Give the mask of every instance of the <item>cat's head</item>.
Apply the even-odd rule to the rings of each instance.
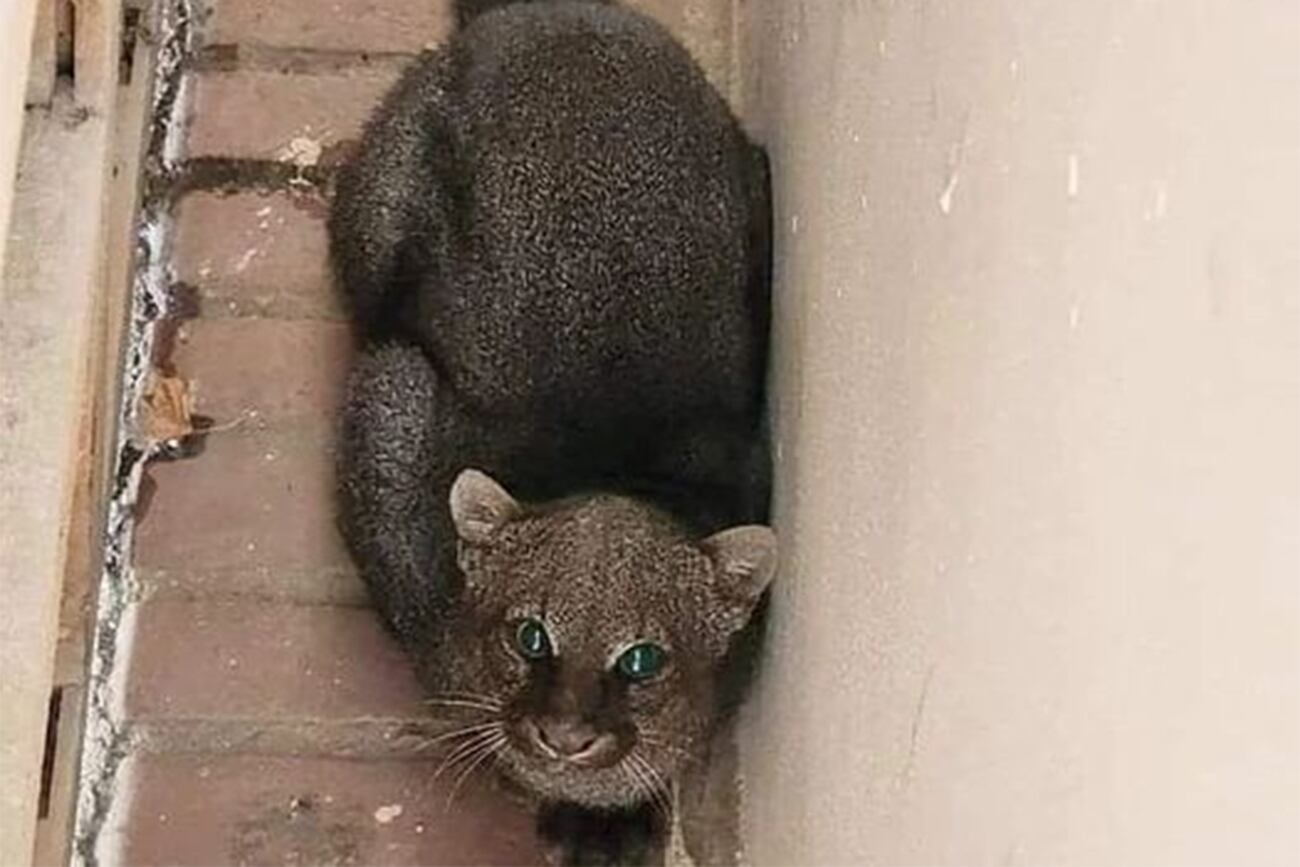
[[[746,624],[775,570],[775,537],[767,527],[742,525],[702,539],[690,539],[669,516],[632,498],[599,494],[538,506],[520,503],[486,474],[466,469],[455,482],[449,498],[466,586],[452,627],[449,681],[459,692],[445,696],[449,707],[469,707],[465,721],[478,727],[461,738],[465,755],[494,756],[499,767],[545,799],[618,807],[647,799],[686,763],[700,759],[714,718],[718,669],[735,633]]]

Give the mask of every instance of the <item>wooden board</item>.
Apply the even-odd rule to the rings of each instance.
[[[53,702],[60,604],[67,569],[85,570],[95,551],[98,455],[102,441],[104,362],[111,338],[107,323],[108,298],[126,287],[111,280],[107,250],[125,240],[107,227],[114,225],[111,197],[117,106],[118,47],[121,9],[119,0],[79,0],[74,45],[75,92],[66,79],[56,80],[48,106],[30,108],[24,117],[18,183],[0,176],[0,205],[14,201],[0,286],[0,385],[0,583],[7,601],[0,613],[0,658],[5,662],[0,684],[0,864],[30,864],[35,854],[39,808],[66,825],[71,815],[52,788],[41,798],[48,712],[57,706],[63,754],[52,754],[45,780],[71,794],[81,692],[71,678]],[[43,842],[41,860],[60,860],[57,832]],[[19,123],[20,113],[0,115],[0,125]],[[77,672],[75,644],[63,670]]]
[[[5,243],[13,200],[13,184],[22,128],[23,108],[38,0],[7,0],[0,4],[0,268],[3,268]]]

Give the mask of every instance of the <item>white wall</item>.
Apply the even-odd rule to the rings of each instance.
[[[748,857],[757,864],[1023,864],[1294,863],[1300,858],[1298,461],[1300,180],[1300,7],[1292,0],[989,0],[750,0],[759,127],[772,146],[778,213],[777,343],[778,523],[784,551],[767,669],[744,730]]]

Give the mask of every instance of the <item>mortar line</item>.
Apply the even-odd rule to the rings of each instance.
[[[171,203],[165,196],[143,201],[136,223],[137,239],[121,397],[117,418],[117,446],[104,535],[104,562],[96,597],[95,623],[85,706],[85,722],[77,780],[77,804],[74,822],[71,863],[80,867],[95,867],[113,859],[104,853],[105,830],[117,804],[115,797],[122,782],[124,761],[132,744],[132,734],[120,707],[124,669],[120,658],[130,641],[132,605],[137,592],[131,564],[134,525],[133,510],[145,465],[156,447],[138,439],[134,429],[136,409],[149,377],[155,324],[166,312],[170,271],[167,260]],[[155,178],[172,175],[179,160],[187,96],[184,71],[193,47],[193,0],[160,0],[154,11],[158,40],[151,101],[151,126],[143,167],[145,190],[152,189]]]

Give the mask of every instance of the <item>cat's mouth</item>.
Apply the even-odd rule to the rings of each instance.
[[[617,736],[609,732],[601,732],[583,723],[564,720],[538,720],[523,718],[514,728],[512,733],[516,749],[543,763],[580,768],[604,768],[616,764],[624,752]]]
[[[498,766],[508,774],[545,798],[573,802],[601,808],[622,808],[663,797],[669,790],[664,773],[642,755],[635,742],[629,743],[610,732],[567,731],[541,721],[524,718],[507,727],[508,745],[500,752]]]

